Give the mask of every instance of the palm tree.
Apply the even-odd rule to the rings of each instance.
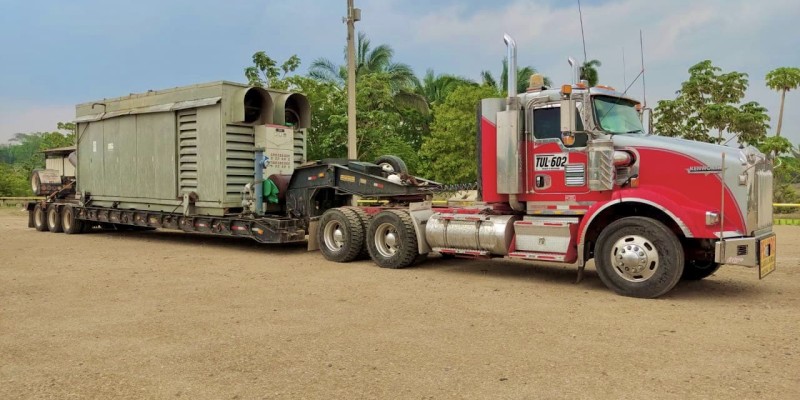
[[[490,71],[487,70],[481,71],[482,85],[489,86],[496,88],[498,91],[503,92],[507,90],[508,82],[508,62],[505,57],[502,62],[502,70],[499,84]],[[530,76],[538,72],[533,66],[525,66],[517,68],[517,92],[524,92],[527,90]],[[544,85],[550,87],[552,84],[550,79],[544,76]]]
[[[589,87],[593,87],[597,85],[599,81],[599,77],[598,72],[596,67],[599,67],[603,64],[598,60],[594,59],[589,61],[585,61],[580,68],[580,80],[588,80]]]
[[[436,75],[432,69],[428,69],[422,80],[419,83],[416,89],[417,94],[425,98],[429,107],[439,103],[445,99],[450,93],[458,87],[464,85],[478,85],[470,79],[448,74],[442,74]]]
[[[413,89],[418,82],[411,67],[406,64],[391,62],[395,51],[388,45],[382,44],[372,49],[370,41],[363,32],[359,32],[356,47],[356,76],[373,73],[386,73],[394,92],[399,92],[403,89]],[[336,65],[328,59],[320,58],[311,63],[308,74],[315,79],[334,83],[343,88],[347,79],[347,65]],[[345,61],[347,52],[345,46]]]
[[[781,92],[781,98],[779,115],[776,136],[780,136],[782,125],[782,121],[784,109],[785,93],[791,90],[797,89],[800,84],[800,68],[794,67],[780,67],[769,72],[766,76],[766,86],[773,90],[777,90]]]

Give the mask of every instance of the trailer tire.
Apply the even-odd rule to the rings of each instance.
[[[668,292],[679,282],[684,270],[684,251],[678,238],[669,228],[659,221],[644,217],[625,217],[610,224],[599,234],[595,256],[596,270],[601,280],[609,288],[623,296],[643,298],[656,298]]]
[[[46,213],[43,208],[41,203],[37,203],[34,207],[33,214],[33,224],[35,229],[40,232],[43,232],[48,230]]]
[[[327,260],[341,263],[352,261],[357,258],[364,246],[364,229],[357,213],[351,209],[343,208],[333,208],[325,211],[320,219],[320,227],[317,234],[317,238],[321,252]]]
[[[61,223],[64,233],[69,234],[75,234],[82,233],[83,229],[83,221],[76,218],[75,214],[75,210],[71,205],[67,205],[62,208],[61,213]]]
[[[685,260],[683,273],[681,279],[682,280],[696,281],[701,280],[710,276],[716,272],[722,264],[716,263],[712,260]]]
[[[385,155],[378,158],[374,163],[380,166],[387,172],[408,174],[409,172],[408,168],[403,160],[399,157],[392,155]]]
[[[343,208],[351,210],[356,213],[361,223],[364,234],[366,236],[371,218],[371,216],[361,208],[352,206],[346,206],[341,208]],[[366,239],[362,245],[361,250],[359,254],[356,259],[365,260],[370,258],[368,250],[366,244]]]
[[[407,211],[393,210],[385,210],[376,215],[370,223],[367,236],[367,247],[371,258],[379,267],[396,269],[408,267],[422,258],[418,251],[418,241],[411,217]]]
[[[58,207],[55,205],[50,205],[47,209],[47,227],[49,231],[54,233],[58,233],[62,232],[62,226],[60,213]]]

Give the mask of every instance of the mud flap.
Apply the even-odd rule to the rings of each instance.
[[[307,251],[314,251],[319,250],[319,244],[317,238],[319,227],[319,218],[312,218],[309,222],[308,242]]]

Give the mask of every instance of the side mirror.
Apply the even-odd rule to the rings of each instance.
[[[574,133],[576,130],[576,101],[572,99],[565,99],[561,101],[560,109],[561,113],[560,121],[561,119],[561,133]]]

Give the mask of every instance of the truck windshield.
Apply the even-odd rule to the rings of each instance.
[[[636,103],[632,101],[620,98],[607,96],[594,96],[593,101],[598,122],[601,129],[611,134],[630,133],[644,133],[643,125],[639,118],[639,114],[635,108]]]

